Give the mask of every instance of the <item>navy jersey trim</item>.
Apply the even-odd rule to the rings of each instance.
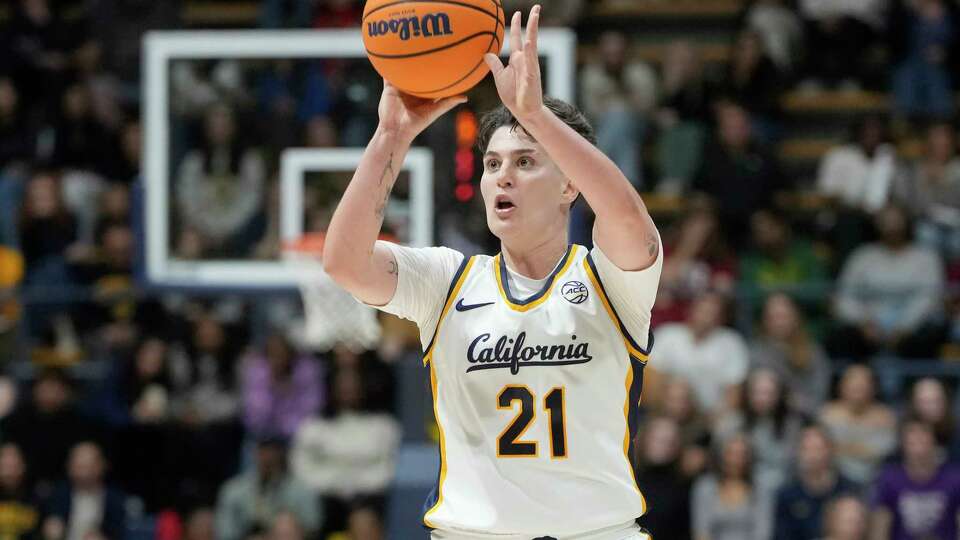
[[[621,332],[627,339],[631,346],[645,355],[649,356],[654,344],[654,335],[652,331],[648,331],[648,340],[646,348],[640,347],[623,323],[611,299],[604,286],[599,272],[593,260],[592,256],[588,253],[586,260],[594,275],[603,295],[608,299],[610,308],[613,312],[617,323]]]
[[[514,297],[511,291],[508,278],[508,272],[505,260],[501,253],[499,257],[499,270],[503,290],[509,301],[516,305],[523,306],[534,302],[545,295],[551,289],[558,274],[565,268],[567,263],[573,252],[574,245],[568,245],[567,251],[551,274],[548,276],[544,285],[537,293],[524,300],[520,300]]]
[[[454,275],[451,281],[441,306],[445,306],[450,301],[450,297],[454,292],[457,283],[473,257],[469,257],[465,256],[463,260]],[[441,315],[437,322],[431,339],[426,349],[425,349],[423,358],[425,359],[429,356],[438,335],[440,327],[444,315],[441,311]]]

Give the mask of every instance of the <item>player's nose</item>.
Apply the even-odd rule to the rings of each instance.
[[[513,175],[512,174],[507,167],[503,167],[497,174],[495,180],[497,186],[503,188],[503,187],[512,186],[514,183]]]

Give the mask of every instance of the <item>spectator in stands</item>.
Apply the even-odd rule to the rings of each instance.
[[[328,516],[343,516],[350,500],[358,496],[383,496],[394,475],[396,455],[400,441],[400,430],[395,419],[384,413],[365,412],[362,381],[358,370],[340,366],[333,374],[331,388],[331,417],[314,417],[301,425],[295,437],[291,454],[291,466],[293,473],[323,497]]]
[[[880,242],[861,246],[854,251],[844,265],[839,279],[835,310],[841,326],[827,345],[833,356],[862,358],[881,350],[888,350],[907,357],[934,358],[944,338],[942,315],[945,282],[943,264],[937,253],[910,241],[910,221],[904,210],[896,206],[889,206],[876,215],[875,224],[880,236]]]
[[[747,299],[752,303],[758,303],[762,295],[778,290],[789,290],[796,299],[813,310],[821,305],[828,276],[828,267],[826,262],[816,251],[811,243],[805,239],[796,237],[786,217],[773,209],[763,209],[754,213],[750,220],[751,247],[740,259],[739,289],[748,295]]]
[[[354,348],[344,342],[335,345],[332,351],[331,368],[334,372],[344,370],[358,372],[361,383],[361,407],[364,411],[379,412],[392,412],[395,406],[394,393],[395,377],[391,366],[384,362],[377,351],[370,350],[362,351]],[[332,408],[333,413],[338,409]]]
[[[953,83],[950,72],[951,56],[956,55],[960,42],[960,6],[947,0],[899,0],[894,2],[889,19],[888,38],[895,66],[892,83],[895,113],[904,118],[948,118],[954,109]]]
[[[723,326],[726,318],[727,300],[719,294],[710,292],[698,297],[692,307],[687,322],[661,325],[655,332],[657,347],[652,354],[650,366],[659,373],[683,378],[693,387],[697,402],[703,410],[712,411],[720,410],[724,402],[746,377],[749,361],[746,343],[737,331]],[[703,373],[710,373],[711,377],[703,377]]]
[[[875,114],[863,118],[852,126],[851,135],[851,142],[832,148],[825,154],[820,163],[817,181],[817,190],[820,194],[837,200],[846,207],[867,212],[876,212],[886,204],[896,173],[895,148],[891,145],[884,120]]]
[[[768,142],[775,139],[778,129],[776,125],[780,112],[780,96],[785,84],[784,76],[773,61],[765,54],[762,35],[751,29],[744,29],[739,32],[733,45],[730,61],[717,93],[743,105],[751,115],[753,126],[758,138]]]
[[[647,124],[647,115],[652,111],[657,99],[657,82],[655,72],[646,64],[638,60],[630,60],[627,56],[627,38],[622,32],[608,31],[600,36],[596,58],[586,64],[580,71],[580,88],[583,99],[584,111],[598,129],[597,133],[598,145],[621,169],[626,177],[639,189],[647,187],[642,176],[640,152]]]
[[[655,413],[671,420],[680,428],[681,446],[681,459],[680,463],[681,471],[689,478],[694,478],[702,472],[707,464],[711,439],[711,421],[706,414],[699,409],[694,396],[692,387],[686,380],[679,378],[668,378],[662,386],[662,396]]]
[[[224,325],[212,315],[207,314],[202,316],[195,322],[191,341],[186,348],[186,355],[175,358],[172,366],[177,393],[174,405],[181,418],[191,424],[202,424],[227,421],[237,415],[239,403],[236,387],[235,365],[240,345],[235,339],[228,340]]]
[[[706,126],[710,117],[711,89],[704,72],[703,63],[700,53],[690,41],[677,40],[668,45],[662,66],[660,100],[661,106],[656,115],[657,124],[661,131],[658,141],[657,155],[658,171],[658,191],[675,195],[688,191],[702,163],[704,142],[706,138]]]
[[[733,102],[722,102],[716,106],[716,134],[705,148],[701,167],[693,186],[695,190],[706,194],[717,200],[721,226],[735,244],[740,241],[747,231],[750,217],[755,211],[771,205],[775,193],[787,189],[789,185],[780,171],[778,162],[768,147],[757,141],[751,123],[751,116],[741,105]]]
[[[163,2],[146,2],[139,0],[95,0],[89,8],[89,20],[94,38],[102,51],[104,69],[118,78],[123,87],[123,103],[136,103],[139,95],[139,83],[141,79],[141,66],[143,38],[147,31],[178,29],[181,25],[182,0],[167,0]]]
[[[938,451],[934,427],[916,418],[908,418],[901,428],[901,459],[886,466],[876,480],[873,498],[873,514],[871,520],[871,538],[879,540],[918,538],[958,538],[958,513],[960,509],[960,471],[956,466],[946,463],[943,455]]]
[[[17,444],[30,459],[32,475],[37,483],[39,492],[45,493],[57,479],[62,477],[64,466],[71,448],[81,441],[97,437],[99,433],[95,426],[82,416],[74,402],[72,383],[62,371],[49,369],[41,372],[34,383],[29,401],[21,402],[11,415],[3,419],[0,430],[5,441]]]
[[[35,173],[26,185],[24,203],[20,213],[19,241],[27,267],[27,283],[41,285],[61,285],[68,283],[65,254],[68,249],[77,239],[77,220],[65,207],[62,195],[59,176],[55,172],[42,170]]]
[[[829,502],[825,510],[824,529],[824,535],[821,540],[867,540],[869,528],[868,521],[868,510],[860,498],[852,495],[842,495]]]
[[[95,442],[80,442],[72,448],[67,466],[68,481],[60,485],[44,504],[44,515],[41,532],[43,540],[69,540],[99,538],[107,540],[122,540],[126,538],[126,501],[122,493],[106,484],[104,477],[108,465],[99,446]]]
[[[280,436],[290,439],[303,422],[318,411],[323,405],[323,390],[321,386],[321,374],[316,359],[299,353],[280,332],[273,332],[267,339],[262,353],[252,353],[243,362],[243,397],[244,423],[248,433],[256,437],[269,436]]]
[[[856,494],[860,488],[837,471],[833,461],[833,444],[824,428],[816,425],[810,425],[802,430],[796,452],[796,465],[795,476],[777,493],[775,516],[775,540],[816,540],[821,534],[825,506],[831,499],[846,494]]]
[[[692,300],[709,289],[725,292],[732,291],[737,264],[720,229],[714,205],[705,197],[694,198],[688,203],[686,215],[664,233],[663,243],[666,257],[654,311],[653,320],[655,325],[670,322],[680,322],[686,320]]]
[[[56,107],[59,95],[63,88],[68,74],[70,49],[76,36],[75,30],[64,24],[60,15],[60,6],[45,0],[21,0],[7,4],[12,7],[11,16],[4,26],[0,64],[11,72],[24,98],[25,106],[32,114],[37,113],[41,114]]]
[[[763,41],[764,51],[783,74],[792,74],[800,57],[803,41],[803,30],[800,20],[795,11],[790,8],[786,0],[752,0],[744,10],[742,25],[758,33]]]
[[[328,114],[331,106],[331,91],[330,84],[321,63],[314,61],[285,59],[271,62],[258,78],[257,98],[261,119],[260,131],[265,134],[270,144],[271,151],[278,153],[287,147],[299,146],[300,129],[291,129],[291,126],[304,126],[310,119]]]
[[[871,64],[870,52],[885,21],[886,0],[799,0],[798,7],[805,26],[807,61],[803,73],[808,79],[805,83],[812,88],[818,88],[822,85],[835,86],[840,85],[846,89],[857,89],[867,84],[872,73],[868,68]]]
[[[90,92],[88,88],[79,84],[71,84],[63,93],[61,110],[54,127],[55,136],[51,159],[53,164],[65,170],[92,172],[96,174],[98,178],[84,178],[86,182],[100,182],[113,169],[111,161],[117,156],[113,137],[109,129],[94,117]],[[97,187],[91,187],[87,190],[93,191]]]
[[[35,155],[36,135],[29,123],[25,112],[22,107],[20,94],[15,82],[10,76],[0,75],[0,175],[4,176],[15,173],[15,169],[24,169]]]
[[[826,353],[807,331],[799,311],[791,297],[782,293],[776,293],[769,296],[765,302],[760,333],[751,343],[751,365],[755,368],[764,368],[773,370],[783,382],[788,393],[787,402],[793,410],[806,415],[814,415],[826,399],[830,383],[831,369]]]
[[[759,540],[771,538],[772,522],[773,491],[758,479],[751,478],[752,454],[747,437],[739,433],[723,441],[718,446],[716,464],[712,472],[699,478],[694,485],[691,503],[693,536],[697,539],[724,540]]]
[[[221,489],[217,499],[216,518],[216,535],[218,540],[243,540],[252,534],[261,534],[270,530],[280,515],[287,512],[292,513],[308,535],[320,529],[323,518],[312,494],[296,475],[289,474],[286,467],[286,445],[280,439],[264,439],[257,444],[255,468],[228,481]]]
[[[258,238],[254,219],[261,210],[266,180],[265,164],[258,151],[243,147],[237,132],[233,110],[229,106],[220,104],[210,108],[205,117],[203,142],[201,147],[189,152],[179,166],[176,184],[177,207],[185,228],[198,234],[205,254],[215,256],[236,256],[246,254]]]
[[[874,376],[869,367],[862,365],[852,365],[844,371],[839,384],[839,399],[828,404],[822,409],[819,420],[826,429],[835,444],[837,465],[841,473],[854,482],[865,486],[872,478],[875,470],[896,446],[895,415],[889,407],[877,401],[874,394]]]
[[[937,250],[950,261],[960,260],[960,173],[960,156],[958,152],[956,131],[950,121],[936,121],[928,125],[923,157],[907,167],[906,174],[898,175],[892,193],[895,201],[909,209],[916,220],[917,241]]]
[[[146,337],[138,344],[133,355],[117,363],[106,384],[102,404],[101,418],[113,426],[122,427],[132,424],[157,424],[166,420],[170,411],[170,395],[173,385],[169,362],[168,344],[158,337]]]
[[[913,417],[929,424],[933,427],[936,438],[937,445],[945,451],[950,461],[960,461],[960,443],[956,434],[957,427],[952,408],[952,402],[943,383],[932,377],[927,377],[917,381],[911,389],[910,400],[907,412],[909,417]]]
[[[679,425],[672,419],[664,416],[653,416],[648,418],[639,440],[639,464],[636,476],[637,484],[643,486],[644,495],[648,501],[657,501],[656,505],[651,505],[638,523],[655,534],[669,534],[671,539],[682,540],[690,540],[690,507],[691,479],[683,473],[681,466],[681,442]]]
[[[34,494],[28,477],[28,473],[22,452],[16,444],[7,443],[0,446],[0,530],[6,538],[23,539],[35,538],[40,524],[40,511],[39,502]]]
[[[743,407],[725,411],[716,424],[716,438],[722,440],[734,433],[744,433],[749,439],[754,459],[752,473],[754,478],[760,479],[768,486],[779,487],[789,471],[789,462],[802,426],[802,418],[789,409],[781,382],[774,371],[762,368],[750,373],[744,385],[740,401]]]

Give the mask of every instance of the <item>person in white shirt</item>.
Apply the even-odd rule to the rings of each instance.
[[[708,291],[695,300],[687,322],[665,324],[658,327],[656,334],[657,352],[651,356],[651,366],[659,373],[680,378],[690,384],[701,409],[717,413],[722,408],[729,393],[746,379],[749,366],[749,351],[743,338],[734,330],[723,326],[726,301],[720,294]]]
[[[514,14],[510,29],[511,56],[507,68],[492,54],[486,56],[503,105],[482,118],[479,138],[484,170],[480,184],[489,228],[501,241],[500,255],[467,257],[447,248],[412,249],[377,241],[385,206],[404,157],[414,138],[437,118],[467,99],[461,96],[435,101],[406,96],[386,82],[379,108],[380,123],[327,229],[323,258],[326,272],[359,300],[417,322],[430,375],[440,439],[441,471],[423,518],[434,540],[473,539],[528,540],[532,538],[617,540],[649,538],[634,522],[647,508],[632,470],[643,367],[650,349],[649,324],[662,264],[659,234],[641,198],[615,164],[595,147],[592,129],[579,111],[564,102],[543,96],[537,51],[540,6],[531,9],[525,37],[521,37],[521,13]],[[594,249],[568,244],[570,208],[581,194],[595,211]]]

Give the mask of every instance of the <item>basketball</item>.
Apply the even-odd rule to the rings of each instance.
[[[503,10],[499,0],[452,0],[448,1],[412,0],[368,0],[365,6],[362,22],[363,43],[368,57],[379,74],[403,92],[426,98],[443,98],[464,93],[481,81],[490,70],[482,59],[487,52],[498,54],[502,46],[505,23]]]

